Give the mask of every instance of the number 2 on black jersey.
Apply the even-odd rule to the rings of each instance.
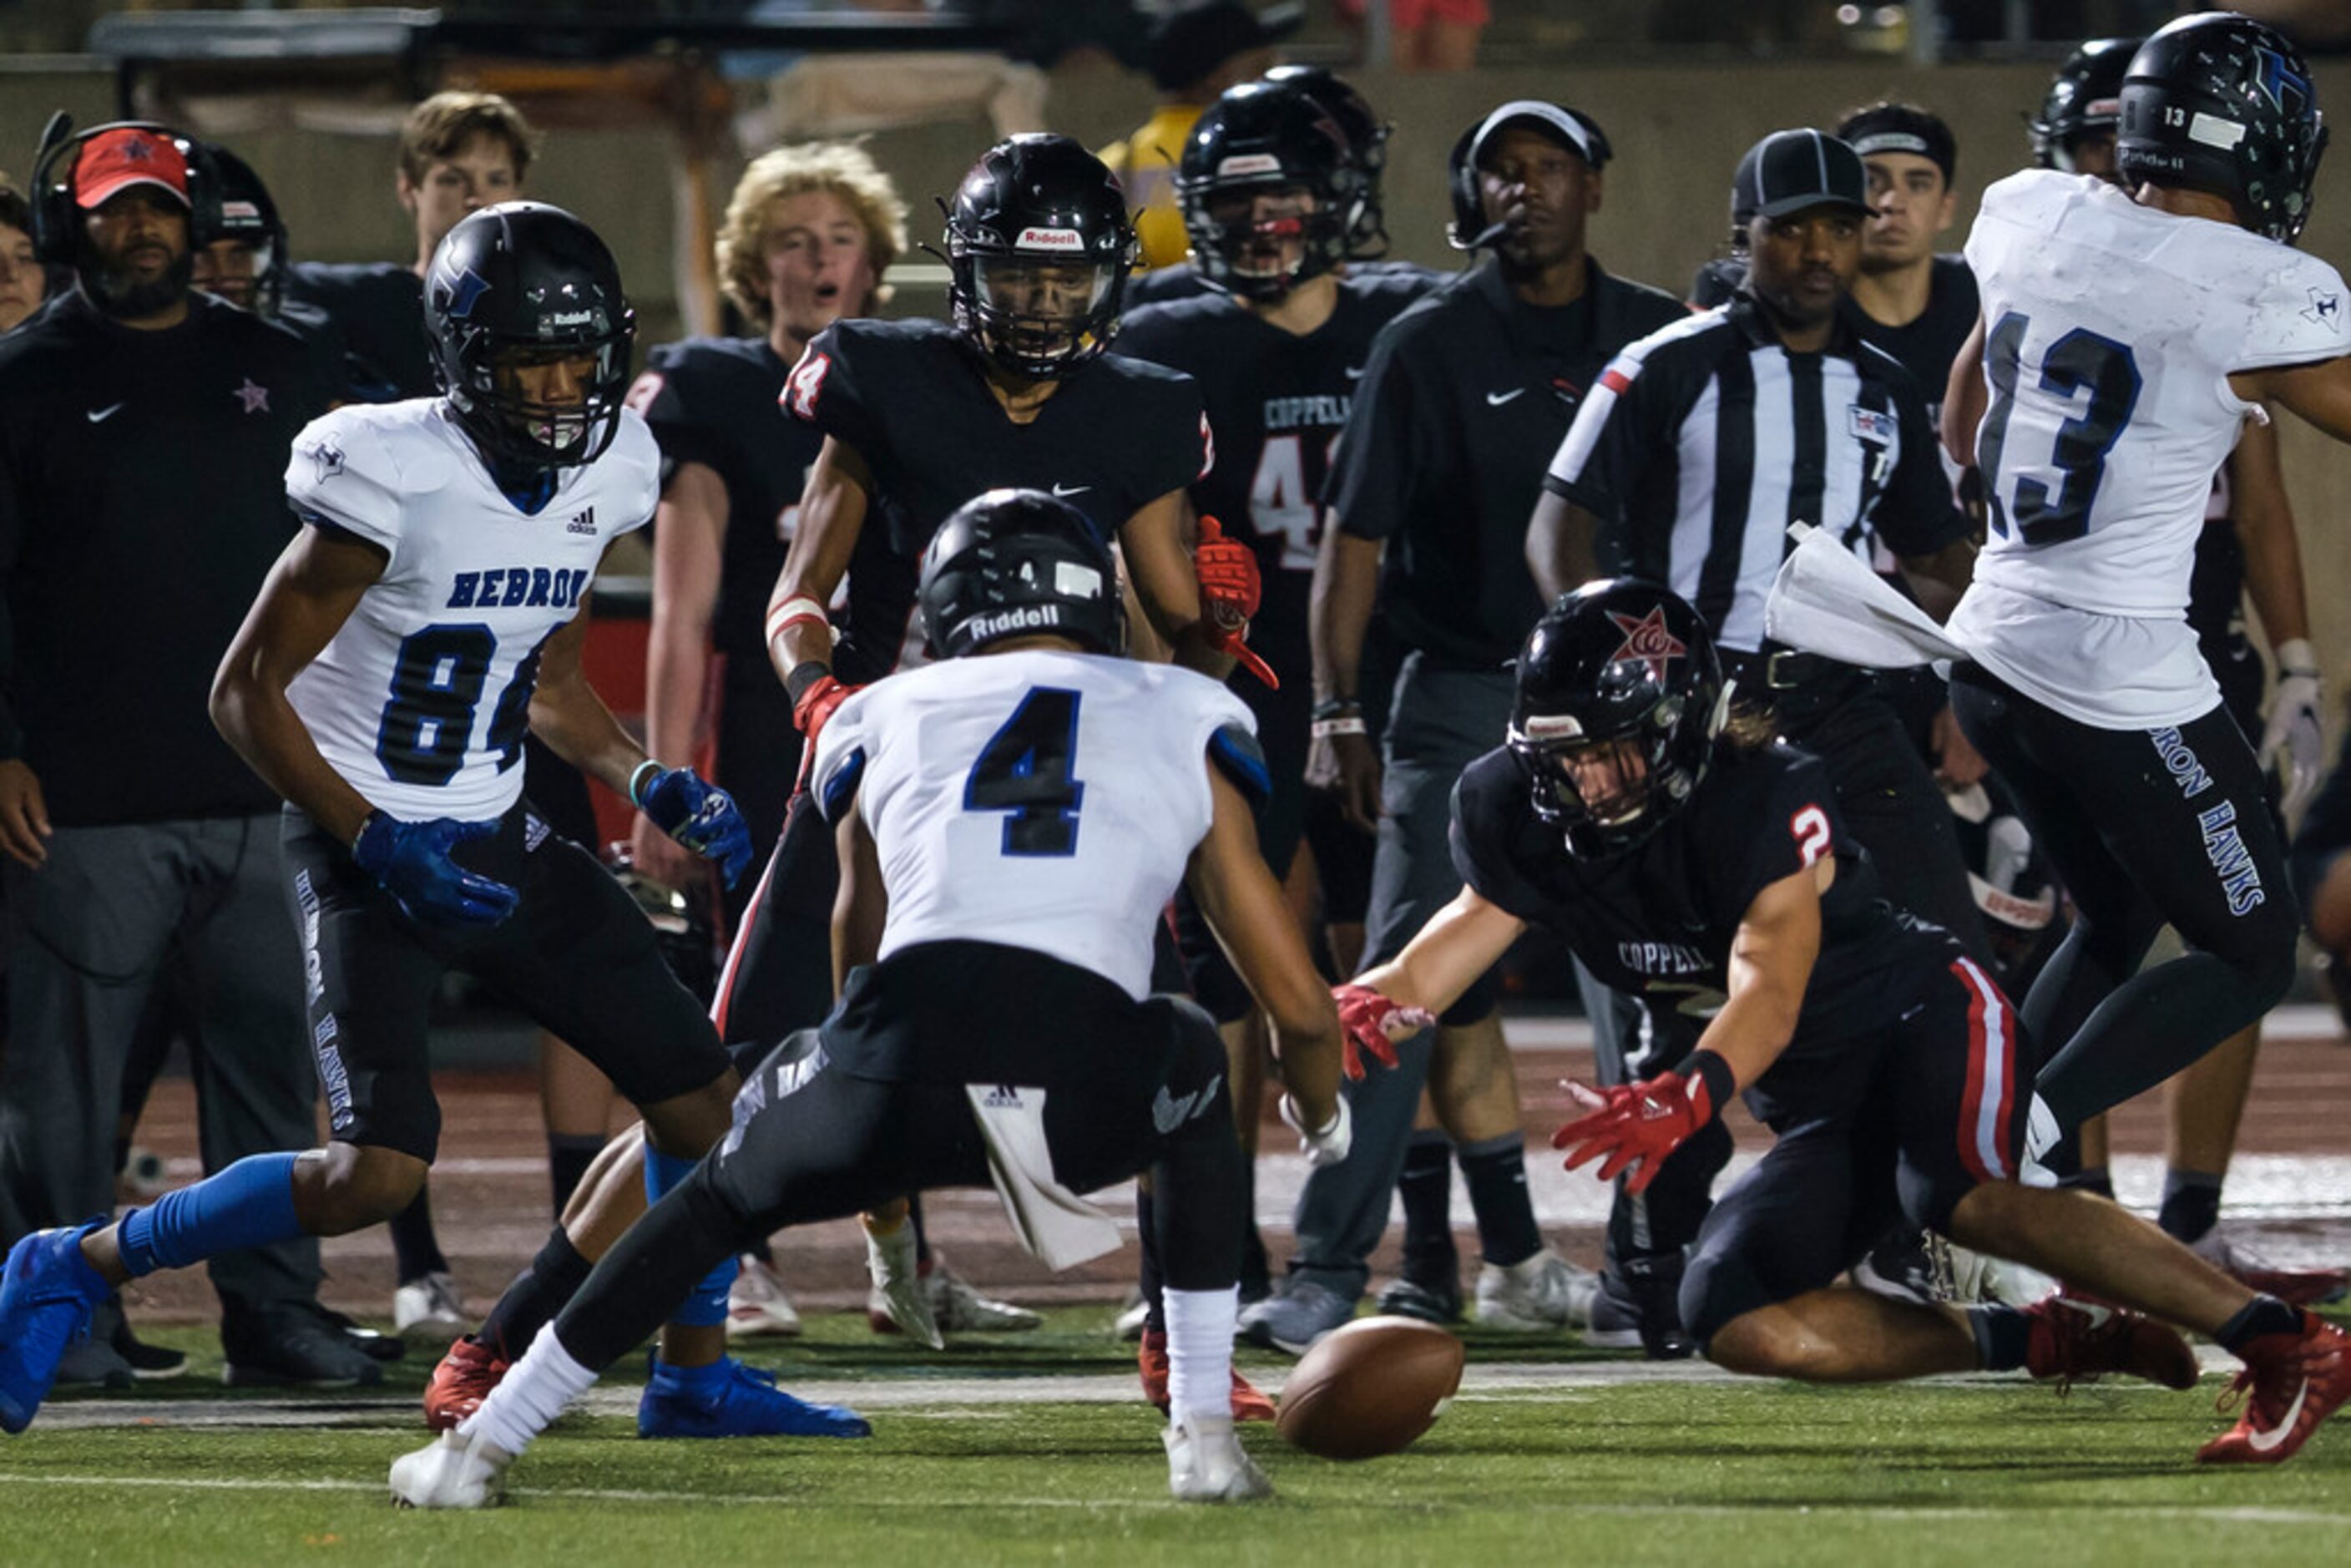
[[[2022,367],[2022,350],[2030,317],[2011,311],[1987,335],[1983,360],[1993,394],[1978,438],[1978,459],[1985,478],[1991,528],[2003,537],[2014,530],[2026,545],[2043,546],[2078,538],[2085,535],[2108,455],[2133,412],[2143,382],[2129,347],[2078,327],[2059,337],[2042,356],[2039,389],[2068,401],[2083,388],[2089,392],[2087,408],[2061,425],[2049,460],[2064,477],[2053,497],[2041,479],[2019,475],[2011,486],[2002,481],[2001,464]]]
[[[1032,686],[1009,718],[991,736],[968,774],[964,804],[967,810],[1011,812],[1003,827],[1001,853],[1022,856],[1073,856],[1084,786],[1072,776],[1081,694],[1071,689]]]

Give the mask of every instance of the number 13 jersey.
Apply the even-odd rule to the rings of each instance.
[[[1249,710],[1226,686],[1190,670],[1101,655],[1029,650],[962,657],[896,674],[852,695],[821,730],[812,775],[827,821],[857,810],[875,841],[889,907],[878,958],[919,943],[959,938],[1025,947],[1095,971],[1140,999],[1149,992],[1154,928],[1214,816],[1208,766],[1218,761],[1259,796],[1266,784]]]
[[[2173,215],[2139,205],[2125,192],[2089,177],[2037,170],[2013,174],[1987,190],[1965,251],[1981,288],[1990,401],[1976,442],[1989,498],[1988,540],[1950,630],[1988,669],[2044,705],[2101,728],[2155,727],[2198,717],[2220,700],[2185,619],[2195,548],[2215,473],[2258,408],[2234,396],[2229,373],[2333,359],[2351,349],[2342,277],[2325,262],[2226,223]]]
[[[659,497],[659,449],[643,420],[624,409],[612,444],[590,465],[559,470],[553,498],[528,516],[497,487],[471,441],[437,398],[390,404],[345,406],[313,422],[295,440],[286,476],[288,499],[304,520],[338,528],[385,549],[390,559],[342,627],[288,687],[288,697],[326,760],[371,804],[399,819],[485,821],[499,818],[519,799],[529,703],[544,642],[578,614],[607,545],[651,519]]]

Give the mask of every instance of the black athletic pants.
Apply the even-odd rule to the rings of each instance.
[[[2060,1133],[2167,1080],[2277,1004],[2292,982],[2299,914],[2253,749],[2223,706],[2178,727],[2107,731],[2065,717],[2021,695],[1979,667],[1961,666],[1952,680],[1953,706],[1967,736],[2009,784],[2032,831],[2074,901],[2078,918],[2023,1002],[2024,1024],[2045,1053],[2036,1086]],[[2138,971],[2148,946],[2168,922],[2189,949],[2179,958]]]

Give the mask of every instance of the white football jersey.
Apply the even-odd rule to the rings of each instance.
[[[438,398],[390,404],[344,406],[311,423],[296,439],[286,477],[288,498],[298,512],[382,547],[391,558],[341,629],[287,689],[291,702],[327,761],[374,806],[402,820],[492,821],[511,808],[521,793],[523,746],[541,644],[577,614],[611,539],[650,522],[660,493],[659,451],[648,428],[634,412],[622,411],[614,442],[592,465],[561,470],[554,497],[536,515],[526,515],[498,489],[472,442]]]
[[[1976,440],[1991,511],[1987,543],[1952,630],[1991,670],[2052,706],[2107,727],[2185,722],[2219,700],[2184,622],[2195,548],[2218,470],[2256,410],[2231,391],[2231,372],[2327,360],[2351,350],[2344,282],[2331,265],[2228,224],[2162,214],[2095,178],[2036,169],[2010,176],[1987,190],[1965,252],[1981,287],[1990,402]],[[2126,664],[2085,660],[2090,643]],[[2107,619],[2157,622],[2134,628],[2095,626]]]
[[[889,904],[879,957],[918,943],[959,938],[1036,950],[1101,974],[1139,999],[1149,993],[1155,927],[1212,820],[1211,747],[1242,769],[1262,768],[1250,710],[1224,685],[1188,669],[1096,655],[1020,650],[953,659],[891,675],[849,698],[820,731],[813,773],[827,820],[838,821],[853,800],[875,841]]]

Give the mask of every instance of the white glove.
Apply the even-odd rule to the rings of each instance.
[[[2322,768],[2322,688],[2314,652],[2306,641],[2296,639],[2281,643],[2275,651],[2279,677],[2259,748],[2259,759],[2264,769],[2271,767],[2282,750],[2284,754],[2283,811],[2291,821],[2317,787]]]
[[[1293,1097],[1286,1092],[1280,1099],[1280,1113],[1284,1122],[1301,1135],[1301,1150],[1312,1168],[1321,1168],[1336,1165],[1345,1160],[1351,1149],[1353,1131],[1352,1115],[1348,1100],[1343,1095],[1336,1100],[1336,1111],[1328,1124],[1311,1131],[1303,1124],[1303,1115]]]

